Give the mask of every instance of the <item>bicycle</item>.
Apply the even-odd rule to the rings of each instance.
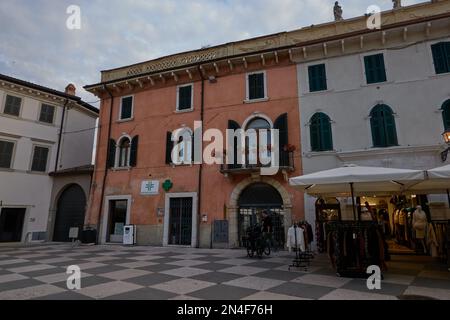
[[[261,231],[261,227],[257,225],[256,226],[247,228],[247,236],[243,239],[246,244],[247,253],[248,257],[252,258],[255,254],[261,259],[264,253],[268,257],[271,253],[271,249],[267,239]]]

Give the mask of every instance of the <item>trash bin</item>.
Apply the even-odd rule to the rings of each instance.
[[[85,229],[87,230],[83,230],[82,233],[81,240],[83,244],[90,244],[94,243],[95,245],[97,238],[97,230],[93,229]]]

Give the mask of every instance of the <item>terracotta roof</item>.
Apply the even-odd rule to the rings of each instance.
[[[9,76],[0,73],[0,80],[6,81],[20,85],[26,87],[44,92],[64,98],[71,100],[77,103],[81,106],[97,114],[99,113],[99,109],[83,101],[80,97],[72,95],[67,94],[67,93],[50,88],[33,83]]]
[[[92,173],[94,170],[94,166],[92,165],[84,165],[86,166],[82,166],[61,170],[54,172],[50,172],[49,175],[52,176],[62,176],[78,174],[85,174]]]

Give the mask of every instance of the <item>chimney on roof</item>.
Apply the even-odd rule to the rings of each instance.
[[[76,88],[74,84],[71,83],[67,85],[65,89],[65,93],[71,95],[75,96],[76,94]]]

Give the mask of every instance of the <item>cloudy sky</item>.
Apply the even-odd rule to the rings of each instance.
[[[95,102],[96,98],[83,90],[82,86],[98,82],[100,78],[99,71],[148,60],[169,54],[200,48],[207,45],[213,45],[273,33],[292,30],[301,27],[333,20],[333,0],[70,0],[0,0],[0,73],[5,74],[61,90],[70,82],[74,82],[78,89],[77,94],[89,102]],[[340,0],[346,19],[364,14],[368,6],[374,4],[380,6],[383,11],[392,7],[392,0]],[[81,10],[81,30],[70,30],[65,26],[69,15],[65,12],[70,5],[78,5]],[[403,5],[415,4],[426,0],[403,0]]]

